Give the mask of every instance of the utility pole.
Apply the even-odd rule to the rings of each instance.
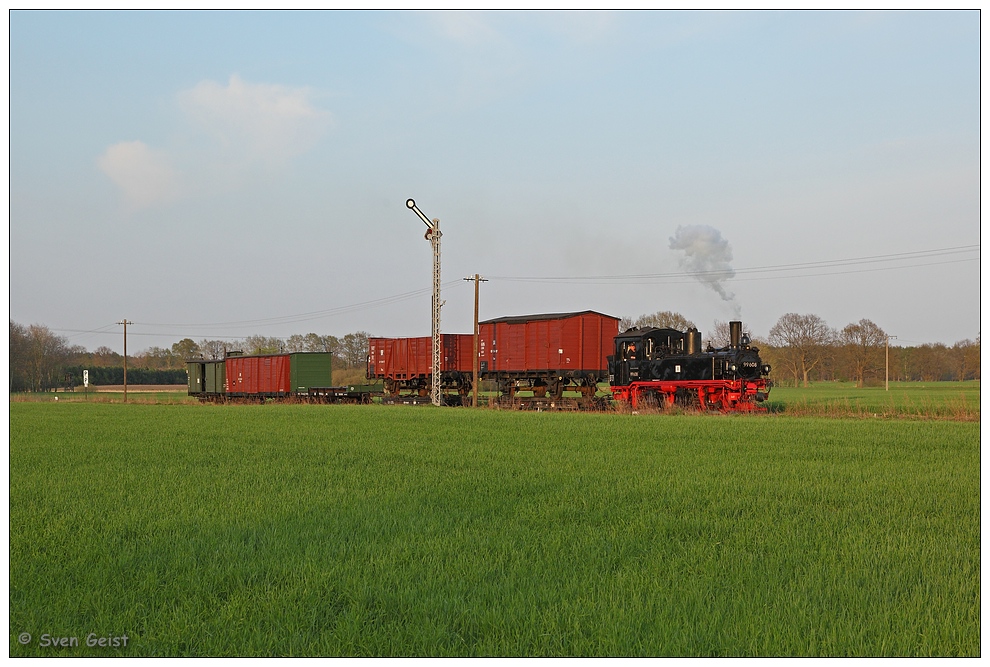
[[[440,375],[441,341],[440,326],[442,302],[440,298],[441,278],[440,262],[441,256],[440,245],[441,233],[439,227],[440,220],[435,218],[431,221],[417,206],[412,198],[406,200],[406,206],[418,215],[427,226],[426,239],[430,241],[433,251],[433,283],[432,306],[432,328],[431,403],[436,406],[440,406]]]
[[[473,278],[469,277],[464,278],[465,281],[474,281],[475,285],[473,344],[473,374],[472,379],[473,403],[473,407],[478,407],[479,358],[479,283],[488,281],[476,273]]]
[[[885,391],[889,391],[889,341],[892,339],[897,339],[897,336],[886,335],[885,358]]]
[[[123,354],[123,366],[124,402],[127,403],[127,324],[134,324],[125,319],[116,323],[119,325],[123,324],[123,339],[124,343]]]

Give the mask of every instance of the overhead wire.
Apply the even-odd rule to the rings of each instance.
[[[129,322],[132,326],[171,327],[186,329],[203,329],[214,330],[220,328],[266,327],[310,321],[346,313],[354,312],[401,302],[429,294],[433,288],[421,289],[380,298],[319,311],[269,318],[225,322],[193,324],[187,323],[158,323],[141,321]],[[189,332],[135,331],[132,327],[127,336],[189,336]],[[54,331],[76,333],[110,333],[110,328],[115,327],[116,323],[93,330],[71,329],[54,329]],[[244,337],[242,335],[209,333],[210,338],[236,340]],[[460,279],[442,283],[442,287],[447,288],[464,284]]]
[[[833,269],[882,263],[908,262],[977,252],[981,249],[979,243],[918,251],[838,259],[719,270],[590,276],[487,276],[491,281],[518,282],[532,282],[550,284],[686,284],[702,279],[716,279],[720,282],[734,282],[802,278],[875,272],[977,261],[979,257],[929,262],[892,265],[838,271]],[[334,316],[398,303],[431,293],[431,288],[423,288],[389,296],[321,310],[275,317],[210,323],[176,323],[132,322],[133,325],[201,330],[206,329],[264,327],[312,321]],[[93,335],[104,335],[110,333],[117,323],[113,323],[94,329],[55,329],[55,331]],[[189,333],[135,331],[131,329],[127,335],[142,336],[188,336]],[[224,334],[209,334],[213,339],[237,339],[243,336]],[[443,283],[441,287],[448,288],[465,283],[460,279]],[[732,273],[731,277],[723,277],[728,271]]]
[[[727,282],[747,279],[734,277],[740,274],[778,273],[837,268],[882,262],[892,262],[918,260],[980,251],[980,244],[909,252],[830,260],[761,266],[736,269],[727,267],[715,270],[590,276],[507,276],[489,275],[490,280],[518,282],[539,282],[563,284],[570,283],[611,284],[667,282],[678,278],[711,279]],[[913,264],[866,269],[860,271],[890,270],[945,263],[955,263],[965,261],[977,261],[979,257],[936,263]],[[818,273],[808,275],[839,275],[856,272],[831,271],[826,274]],[[762,280],[802,276],[771,276],[749,279]]]

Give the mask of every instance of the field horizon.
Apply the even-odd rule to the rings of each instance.
[[[925,419],[957,421],[980,421],[980,380],[958,382],[892,382],[889,392],[881,386],[858,387],[853,382],[830,382],[814,383],[809,388],[776,386],[771,390],[769,400],[763,404],[771,416],[790,416],[840,418]],[[10,395],[10,402],[123,402],[123,387],[102,387],[97,391],[21,393]],[[197,404],[199,399],[187,395],[185,385],[137,385],[128,387],[128,402],[155,404]],[[629,412],[616,404],[606,411]],[[691,413],[685,410],[673,410],[677,414]],[[608,393],[600,388],[599,396]]]

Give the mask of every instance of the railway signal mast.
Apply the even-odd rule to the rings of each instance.
[[[431,221],[417,206],[412,198],[406,200],[406,206],[419,216],[422,221],[427,225],[426,239],[430,241],[433,251],[433,282],[432,305],[432,332],[431,401],[435,406],[440,406],[440,374],[441,340],[440,336],[441,310],[443,303],[440,298],[441,280],[441,254],[440,241],[442,235],[439,228],[440,220],[435,218]]]

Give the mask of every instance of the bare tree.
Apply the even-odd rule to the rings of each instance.
[[[345,368],[353,368],[362,367],[366,364],[368,351],[368,342],[369,334],[366,332],[360,331],[345,335],[340,341],[339,345],[335,351],[335,355],[342,363]]]
[[[221,360],[225,357],[228,345],[225,341],[204,339],[198,343],[198,347],[203,357],[215,360]]]
[[[28,337],[27,328],[10,320],[9,339],[9,356],[10,391],[20,391],[28,388],[27,369]]]
[[[135,360],[139,362],[140,366],[151,369],[169,369],[178,368],[181,361],[174,354],[170,348],[164,348],[153,346],[134,356]]]
[[[812,314],[804,315],[789,313],[782,316],[770,331],[769,338],[770,344],[777,348],[778,358],[793,375],[797,386],[799,381],[803,381],[803,386],[807,387],[810,372],[826,359],[835,336],[833,331],[821,317]]]
[[[708,343],[715,348],[722,348],[727,347],[730,343],[730,329],[728,321],[714,320],[712,331],[708,335]]]
[[[980,375],[980,360],[979,337],[976,342],[969,339],[956,342],[951,349],[951,351],[957,371],[957,380],[979,379]]]
[[[291,352],[331,352],[337,340],[334,336],[321,336],[312,332],[304,335],[296,334],[289,337],[286,341],[286,351]]]
[[[26,362],[27,384],[34,391],[40,391],[60,386],[61,382],[61,372],[67,360],[68,352],[68,342],[66,338],[55,334],[45,326],[34,324],[27,328]]]
[[[639,328],[647,327],[666,328],[674,329],[683,332],[690,328],[696,328],[695,324],[687,319],[679,313],[668,311],[660,311],[655,313],[642,315],[635,322],[635,326]]]
[[[340,343],[339,339],[335,336],[331,335],[325,335],[321,336],[316,334],[307,334],[307,338],[310,351],[319,352],[328,352],[332,353],[339,347]]]
[[[93,363],[97,366],[116,366],[122,364],[122,356],[107,346],[98,346],[93,353]]]
[[[298,334],[294,334],[285,339],[285,350],[288,352],[302,352],[306,351],[306,343],[305,336]]]
[[[884,360],[884,350],[887,340],[886,334],[878,325],[867,319],[862,319],[857,323],[852,323],[843,328],[838,336],[838,341],[843,347],[848,362],[859,387],[864,387],[866,374],[879,372],[883,368]]]
[[[246,350],[249,354],[279,354],[286,351],[286,345],[280,338],[257,335],[246,337],[244,343]]]
[[[909,364],[909,379],[918,379],[928,382],[932,382],[947,379],[950,375],[949,367],[951,366],[949,350],[945,344],[939,343],[923,344],[910,349]]]

